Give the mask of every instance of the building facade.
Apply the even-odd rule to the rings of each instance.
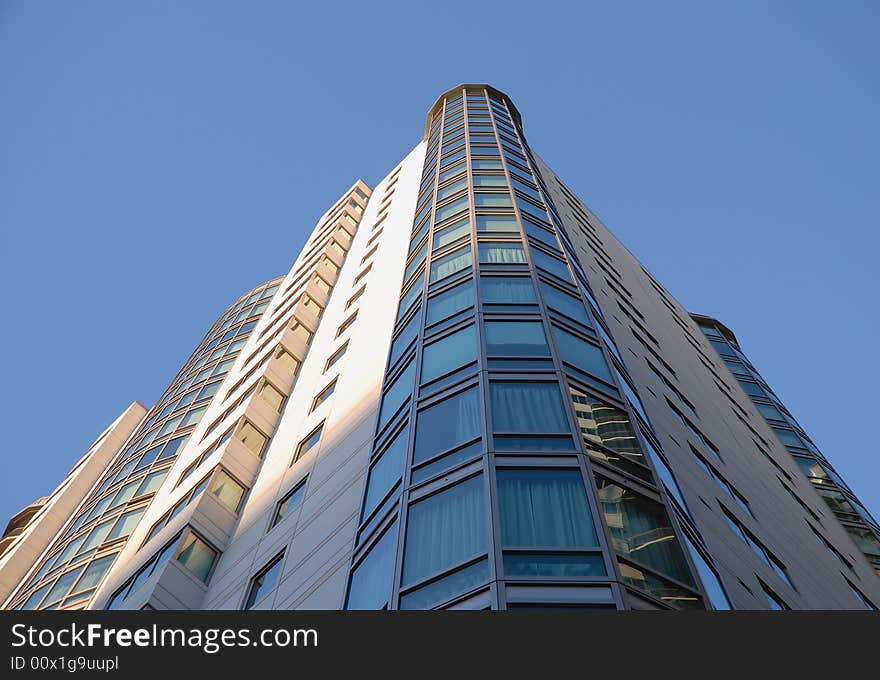
[[[509,97],[488,85],[463,85],[442,94],[429,110],[423,140],[372,189],[359,180],[322,216],[288,275],[250,291],[221,316],[156,406],[122,429],[85,488],[9,570],[0,561],[0,584],[9,583],[4,608],[185,609],[875,609],[880,603],[880,530],[871,516],[748,361],[730,330],[710,317],[689,314],[528,146],[519,114]],[[10,526],[19,533],[34,510],[26,508]]]

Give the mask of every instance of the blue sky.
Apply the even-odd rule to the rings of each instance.
[[[440,92],[459,82],[490,82],[515,98],[533,147],[688,309],[717,316],[735,330],[750,357],[872,511],[880,515],[879,459],[870,429],[876,409],[877,278],[880,134],[880,52],[876,37],[880,4],[867,2],[462,3],[122,2],[8,0],[0,6],[0,284],[6,313],[0,348],[6,378],[0,405],[6,433],[2,455],[0,522],[40,495],[48,493],[106,425],[133,400],[153,403],[219,311],[244,290],[287,270],[319,214],[358,176],[375,183],[420,139],[426,110]]]

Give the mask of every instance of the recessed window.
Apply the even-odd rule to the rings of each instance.
[[[219,553],[189,529],[182,538],[180,551],[177,556],[177,561],[203,582],[207,583],[212,569]]]
[[[306,484],[306,479],[302,479],[278,504],[272,522],[272,528],[286,517],[290,513],[298,507],[302,501],[305,492]]]
[[[299,363],[295,357],[284,349],[283,348],[279,348],[275,356],[282,364],[288,368],[291,373],[295,374],[298,369]]]
[[[209,493],[215,497],[220,503],[234,514],[237,514],[244,496],[246,489],[221,468],[217,470],[212,479],[208,488]]]
[[[259,395],[277,412],[280,412],[285,399],[285,396],[270,383],[265,380],[263,380],[258,390]]]
[[[349,308],[357,302],[365,292],[365,286],[363,286],[350,298],[346,304],[346,308]]]
[[[258,457],[262,457],[268,437],[259,431],[249,421],[244,420],[235,435],[242,443]]]
[[[351,327],[355,321],[357,317],[357,311],[353,314],[340,325],[336,333],[336,337],[338,337]]]
[[[323,426],[323,422],[303,440],[300,443],[297,447],[294,463],[307,453],[319,442],[321,435]]]
[[[276,586],[281,568],[282,560],[284,553],[279,554],[252,579],[244,609],[249,609],[261,600]]]
[[[315,410],[317,408],[323,403],[334,393],[337,379],[335,379],[322,390],[317,395],[314,399],[311,410]]]
[[[330,369],[334,365],[344,356],[347,350],[348,344],[347,340],[338,350],[335,351],[327,361],[325,368],[325,371]]]

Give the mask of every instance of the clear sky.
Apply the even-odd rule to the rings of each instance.
[[[218,313],[234,298],[257,283],[287,271],[318,217],[359,175],[371,183],[381,178],[422,136],[425,112],[440,92],[460,82],[488,82],[511,94],[522,114],[531,145],[687,308],[719,317],[736,331],[749,356],[871,510],[880,515],[880,454],[871,431],[877,409],[877,293],[880,131],[880,4],[873,2],[440,2],[154,2],[5,0],[0,8],[0,283],[5,311],[0,343],[4,381],[0,405],[3,428],[0,522],[56,485],[104,427],[134,399],[152,405]]]

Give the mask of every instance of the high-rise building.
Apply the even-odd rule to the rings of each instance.
[[[517,108],[503,92],[476,83],[450,89],[429,109],[423,140],[372,189],[359,180],[323,215],[287,276],[254,288],[223,313],[152,410],[133,407],[113,424],[48,501],[42,499],[14,517],[0,546],[0,582],[5,608],[186,609],[507,609],[568,607],[618,609],[873,609],[880,605],[880,531],[876,522],[747,360],[730,330],[712,318],[688,313],[528,146]]]

